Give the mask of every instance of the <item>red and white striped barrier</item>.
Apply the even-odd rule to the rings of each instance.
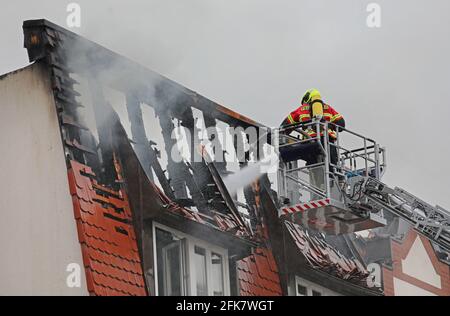
[[[307,210],[323,207],[324,207],[330,204],[330,199],[326,199],[313,201],[305,203],[299,204],[293,206],[285,207],[281,209],[282,214],[286,215],[295,213],[299,212],[303,212]]]

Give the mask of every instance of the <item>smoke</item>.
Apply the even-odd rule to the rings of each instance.
[[[253,163],[236,172],[235,174],[229,176],[224,179],[224,183],[228,190],[231,195],[233,195],[237,193],[239,189],[244,187],[250,184],[262,176],[261,167],[263,162],[256,162],[258,163]]]
[[[82,29],[72,29],[82,35],[196,90],[205,95],[244,114],[268,125],[276,125],[297,105],[299,95],[306,89],[316,85],[326,95],[326,99],[340,111],[354,130],[377,140],[389,149],[389,171],[386,175],[389,182],[423,194],[423,198],[444,205],[450,204],[450,198],[446,191],[450,184],[449,170],[444,167],[450,156],[450,147],[438,137],[431,138],[423,130],[423,122],[434,122],[432,135],[446,135],[450,107],[443,101],[450,99],[450,91],[447,87],[450,77],[450,65],[447,61],[450,50],[448,39],[450,21],[448,17],[450,1],[436,0],[432,2],[403,0],[393,1],[383,0],[377,1],[382,7],[382,27],[376,30],[366,27],[366,6],[370,1],[338,1],[316,0],[293,1],[251,0],[241,2],[200,0],[185,1],[167,0],[96,1],[78,0],[82,8]],[[0,73],[27,65],[26,53],[22,46],[21,21],[33,18],[46,18],[65,27],[67,2],[54,0],[36,1],[17,0],[2,2],[2,48],[0,52]],[[433,111],[423,111],[424,102],[423,91],[433,91]],[[425,161],[434,168],[418,168]],[[437,149],[442,149],[439,155],[429,155]],[[418,143],[421,149],[411,153]],[[315,48],[312,54],[309,47]]]
[[[159,162],[163,170],[167,170],[170,152],[166,152],[161,128],[153,107],[158,106],[164,107],[178,102],[182,92],[176,89],[166,88],[166,78],[150,71],[142,71],[144,67],[129,61],[127,57],[116,56],[106,49],[99,48],[83,38],[76,38],[65,43],[66,61],[72,72],[70,76],[78,82],[73,89],[80,94],[76,99],[83,106],[77,109],[78,120],[88,127],[98,145],[102,140],[100,136],[102,131],[109,131],[115,123],[119,120],[126,133],[128,138],[136,140],[132,132],[132,125],[127,103],[130,99],[126,95],[131,94],[139,98],[145,133],[149,141],[157,144],[157,148],[161,154]],[[150,168],[149,157],[141,150],[135,150],[136,154],[147,175],[157,180],[154,170]],[[132,148],[136,149],[136,143],[132,142]],[[150,146],[149,142],[141,145]],[[118,134],[108,134],[114,137]],[[112,139],[113,144],[118,140]],[[158,181],[157,185],[161,186]]]
[[[139,96],[145,96],[145,100],[139,100],[151,106],[161,103],[161,97],[165,103],[176,103],[181,96],[181,91],[174,89],[169,90],[162,84],[167,79],[153,72],[137,71],[135,69],[144,69],[144,67],[129,61],[126,57],[116,56],[107,50],[99,49],[91,43],[83,39],[74,39],[66,46],[67,62],[73,72],[72,77],[80,83],[74,87],[81,95],[77,100],[85,106],[78,113],[81,119],[87,123],[95,136],[98,130],[111,124],[114,117],[105,112],[105,108],[112,108],[119,118],[129,137],[132,138],[131,131],[131,124],[128,116],[127,105],[127,93],[139,93]],[[144,125],[154,125],[155,122],[144,122]],[[146,106],[142,103],[142,108]]]
[[[231,195],[237,194],[238,190],[245,187],[249,185],[258,179],[265,174],[270,173],[276,172],[279,160],[277,153],[272,153],[260,161],[255,163],[251,163],[245,167],[233,174],[228,176],[224,179],[224,183],[228,190]]]

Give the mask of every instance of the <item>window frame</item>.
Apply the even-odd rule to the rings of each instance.
[[[300,283],[296,281],[295,285],[296,295],[297,296],[309,296],[309,291],[308,286],[303,283]],[[300,287],[304,288],[306,293],[304,294],[299,293],[299,287]]]
[[[162,249],[163,253],[163,261],[161,264],[165,267],[167,267],[166,257],[169,249],[176,248],[179,250],[179,254],[180,258],[179,259],[180,263],[186,265],[185,256],[185,249],[184,240],[182,239],[175,244],[169,247],[166,246],[166,247]],[[183,265],[180,270],[180,280],[181,291],[183,294],[186,290],[185,272],[185,268]],[[164,287],[168,286],[164,283]],[[167,287],[164,291],[168,291]]]
[[[210,259],[209,263],[211,266],[210,270],[210,274],[211,276],[210,278],[211,282],[213,278],[212,276],[213,272],[213,268],[212,270],[213,265],[212,261],[213,255],[219,256],[221,259],[221,263],[222,267],[221,272],[222,292],[222,296],[226,296],[225,289],[225,285],[226,281],[225,276],[225,266],[227,266],[228,258],[227,258],[221,254],[211,250],[210,255]],[[214,289],[215,288],[211,287],[210,296],[214,296]],[[230,283],[230,281],[228,278],[228,282]]]
[[[224,296],[230,296],[230,278],[228,260],[228,250],[174,229],[154,221],[152,227],[153,237],[153,252],[155,288],[155,295],[159,296],[158,265],[156,252],[157,248],[156,231],[157,228],[168,232],[183,240],[183,242],[185,249],[184,261],[185,265],[182,270],[185,271],[184,281],[185,287],[185,296],[197,296],[197,292],[195,278],[195,266],[192,264],[195,251],[195,246],[205,249],[206,265],[206,271],[208,296],[213,296],[213,289],[209,283],[212,279],[212,253],[219,254],[222,258],[222,272]]]
[[[204,264],[206,271],[202,271],[205,273],[205,284],[207,292],[207,294],[209,294],[209,290],[210,280],[208,272],[208,252],[207,248],[199,246],[197,243],[191,243],[192,247],[192,253],[188,246],[188,254],[189,260],[193,260],[191,266],[194,267],[191,272],[193,277],[191,281],[197,281],[197,277],[196,264],[194,257],[197,255],[201,255],[202,257],[202,261],[204,261]],[[197,289],[197,282],[192,282],[191,287],[192,285],[191,292],[192,293],[196,293],[192,295],[198,296]],[[199,254],[196,250],[196,248],[200,249],[204,251],[204,254]]]
[[[295,292],[295,296],[313,296],[313,291],[314,291],[321,294],[320,296],[340,296],[340,294],[314,283],[300,277],[296,275],[294,279]],[[300,285],[306,288],[306,295],[299,295],[298,290],[298,285]]]

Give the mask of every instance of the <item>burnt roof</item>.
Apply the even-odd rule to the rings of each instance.
[[[113,122],[103,128],[99,143],[95,143],[75,109],[81,106],[76,99],[77,93],[73,87],[76,82],[69,74],[94,67],[97,75],[94,79],[97,88],[103,85],[110,85],[134,100],[136,104],[143,103],[158,108],[160,116],[167,116],[166,123],[173,117],[181,120],[186,127],[193,128],[192,108],[198,109],[214,124],[217,119],[234,127],[257,127],[269,132],[266,126],[222,106],[175,82],[76,34],[45,20],[24,21],[25,44],[31,61],[46,63],[51,70],[52,84],[59,113],[61,132],[66,151],[69,171],[77,163],[91,169],[99,186],[116,192],[126,190],[132,211],[127,219],[133,226],[138,249],[144,249],[145,240],[140,235],[145,228],[146,221],[159,220],[182,230],[188,228],[192,234],[219,243],[228,248],[239,258],[247,257],[254,247],[262,249],[243,260],[258,261],[265,266],[268,259],[266,274],[260,275],[263,281],[269,277],[273,284],[268,289],[279,294],[278,282],[283,287],[282,281],[275,279],[272,274],[280,272],[273,265],[281,266],[287,262],[278,253],[272,261],[272,249],[282,241],[273,239],[281,236],[269,232],[278,229],[273,222],[277,220],[271,212],[276,204],[271,193],[267,187],[257,185],[246,193],[255,207],[263,210],[256,224],[257,232],[251,232],[241,225],[231,210],[206,214],[196,212],[172,199],[169,179],[169,192],[160,189],[153,184],[131,144],[138,144],[144,152],[151,150],[147,139],[129,141],[116,114],[99,92],[95,101],[102,104],[104,113]],[[357,275],[364,276],[363,268],[344,255],[336,255],[344,264],[328,262],[333,259],[324,255],[317,266],[314,261],[308,261],[311,266],[342,279]],[[196,172],[209,179],[198,185],[199,193],[204,194],[216,175],[204,162],[193,164],[194,173],[177,173],[178,177],[195,177]],[[290,236],[295,243],[307,242],[320,247],[331,253],[336,253],[324,240],[302,239],[295,234]],[[120,68],[122,76],[108,81],[100,75],[113,65]],[[140,257],[144,272],[153,265],[141,250]],[[335,241],[345,254],[353,253],[347,243]],[[339,274],[343,265],[353,263],[358,267]],[[149,95],[150,86],[158,92],[156,98]],[[70,53],[83,57],[80,61],[69,58]],[[229,209],[230,200],[226,197],[222,203]],[[176,100],[169,99],[168,95],[179,95]],[[314,274],[325,279],[328,274]],[[243,263],[239,266],[241,271],[246,271]],[[89,228],[79,227],[79,231],[84,232]],[[170,135],[171,123],[165,133]],[[89,67],[78,67],[80,62]],[[186,168],[175,164],[174,168]],[[162,170],[160,176],[167,177]],[[306,254],[297,249],[307,257],[312,253]],[[101,157],[97,157],[99,147]],[[88,252],[85,257],[91,257]]]

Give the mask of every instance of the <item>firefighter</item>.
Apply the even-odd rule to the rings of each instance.
[[[340,131],[339,127],[345,128],[345,121],[342,115],[329,105],[323,102],[320,92],[316,89],[309,89],[304,95],[301,102],[301,106],[289,114],[287,118],[283,121],[282,126],[285,126],[297,123],[310,121],[318,118],[327,121],[336,125],[337,126],[331,125],[328,131],[329,139],[330,143],[334,143],[337,137],[337,132]],[[336,166],[338,158],[337,155],[337,150],[335,146],[330,146],[330,162]],[[306,163],[309,165],[319,162],[321,158],[316,155],[311,155]],[[315,128],[307,128],[306,133],[311,137],[315,137],[317,136]],[[323,130],[321,134],[323,140]]]

